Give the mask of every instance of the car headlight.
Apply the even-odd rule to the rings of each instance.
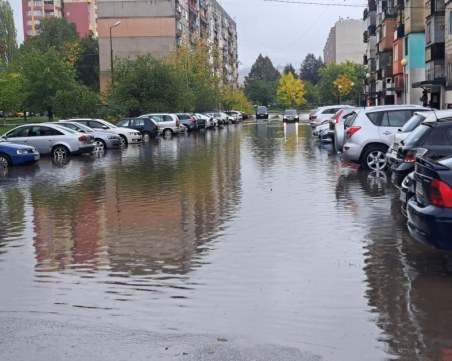
[[[28,154],[29,152],[29,150],[25,149],[20,149],[16,151],[18,155],[19,154],[21,155],[24,154]]]

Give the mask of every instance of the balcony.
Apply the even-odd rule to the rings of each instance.
[[[396,0],[394,5],[396,10],[403,10],[404,8],[404,0]]]
[[[363,20],[366,20],[369,14],[369,12],[368,8],[365,8],[363,12]]]
[[[431,81],[432,80],[441,80],[445,78],[444,64],[444,60],[440,60],[442,61],[436,61],[426,62],[426,71],[425,75],[427,80]]]
[[[392,66],[387,66],[382,69],[382,78],[385,78],[392,77],[393,73],[393,69]]]
[[[207,10],[208,10],[208,6],[206,0],[200,0],[200,2],[199,3],[201,8]]]
[[[394,86],[396,91],[401,91],[405,89],[404,86],[404,78],[403,74],[398,74],[400,75],[394,76]]]
[[[400,25],[396,26],[394,33],[394,39],[396,39],[403,38],[405,34],[404,33],[404,24],[398,24]]]
[[[382,16],[382,21],[384,21],[386,19],[395,19],[397,17],[397,13],[395,8],[387,8],[387,9],[383,11]]]
[[[426,62],[431,61],[440,60],[444,60],[445,56],[445,45],[444,43],[440,43],[438,44],[434,44],[426,48],[425,53]]]
[[[376,34],[376,25],[370,25],[368,28],[368,35],[371,36],[375,36]]]
[[[424,15],[425,13],[425,18],[427,18],[434,15],[444,15],[445,13],[445,9],[444,0],[430,0],[425,2],[425,10]]]
[[[197,11],[197,6],[195,1],[194,0],[190,0],[189,3],[189,12],[194,13],[198,12]]]

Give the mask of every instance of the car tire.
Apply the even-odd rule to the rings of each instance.
[[[149,132],[143,132],[142,135],[142,141],[145,142],[149,142],[151,138],[151,136]]]
[[[62,159],[63,158],[67,158],[70,154],[70,153],[67,147],[63,145],[57,145],[52,149],[51,153],[54,158]]]
[[[380,145],[372,145],[364,149],[361,159],[361,164],[362,168],[376,171],[385,169],[387,166],[387,161],[385,155],[387,151],[387,147]]]
[[[333,140],[336,152],[341,153],[343,152],[343,148],[345,141],[345,128],[343,123],[336,123],[335,126],[334,131],[334,135]]]
[[[173,134],[172,130],[168,128],[166,129],[164,129],[162,133],[163,136],[166,137],[171,137]]]
[[[3,168],[7,168],[11,163],[8,156],[4,155],[5,154],[0,154],[0,169]]]
[[[107,148],[106,144],[103,140],[99,139],[95,139],[96,145],[96,150],[100,152],[105,152]]]
[[[121,138],[120,142],[120,146],[124,148],[128,146],[128,142],[126,137],[125,136],[121,134],[120,137]]]

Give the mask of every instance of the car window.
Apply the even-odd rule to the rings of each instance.
[[[403,126],[401,129],[402,132],[405,133],[413,131],[422,121],[426,119],[426,117],[422,115],[418,114],[414,114]]]
[[[421,124],[421,125],[414,129],[403,142],[404,145],[409,146],[415,146],[419,144],[424,139],[429,135],[431,128],[432,127],[424,124]]]
[[[135,126],[136,127],[140,126],[144,126],[144,118],[140,119],[132,119],[131,122],[131,126]]]
[[[29,136],[29,133],[30,127],[20,127],[22,128],[18,128],[14,129],[8,133],[7,132],[7,137],[25,137]]]
[[[155,115],[151,116],[151,118],[152,119],[158,123],[163,121],[162,116],[160,115]]]
[[[357,113],[355,112],[353,113],[345,120],[344,125],[345,127],[349,127],[353,125],[354,122],[357,117]]]
[[[424,144],[429,145],[449,145],[451,144],[449,136],[450,128],[450,126],[448,129],[444,129],[444,127],[436,127],[431,131]]]
[[[37,135],[40,136],[47,136],[64,135],[63,133],[53,128],[48,127],[44,126],[41,126],[37,127],[33,127],[32,132],[36,131]]]
[[[258,106],[257,108],[257,112],[260,113],[262,113],[267,112],[267,108],[264,106]]]
[[[382,115],[380,126],[389,127],[396,127],[400,128],[401,127],[409,120],[413,113],[413,111],[411,110],[396,110],[392,111],[388,111],[384,112],[383,117]]]
[[[60,126],[70,129],[74,130],[78,130],[79,128],[79,127],[73,124],[69,123],[65,123],[61,122],[61,124],[59,123]]]
[[[172,117],[169,115],[163,115],[163,121],[168,122],[169,122],[173,121]]]
[[[127,119],[123,119],[125,120],[121,120],[116,123],[117,126],[120,127],[127,127],[129,124],[129,120]]]
[[[103,123],[96,121],[91,121],[93,120],[89,121],[88,126],[92,128],[101,128],[105,125]]]
[[[381,120],[384,112],[379,111],[377,112],[371,112],[366,114],[369,119],[374,125],[378,126],[381,124]]]

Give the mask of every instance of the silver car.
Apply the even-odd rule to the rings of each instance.
[[[70,129],[50,123],[40,123],[19,126],[11,130],[2,136],[3,141],[12,143],[29,145],[35,148],[42,155],[53,155],[54,157],[63,158],[67,156],[86,153],[91,153],[95,148],[95,143],[93,135],[79,133]]]
[[[81,133],[86,133],[94,136],[95,141],[97,150],[101,151],[105,151],[107,149],[113,149],[121,147],[121,136],[107,132],[97,131],[91,128],[80,123],[67,121],[63,121],[57,124]]]
[[[160,135],[163,135],[165,137],[174,135],[180,133],[184,131],[184,127],[180,125],[180,121],[176,114],[172,113],[147,113],[149,114],[144,114],[139,117],[142,118],[150,118],[155,121],[160,127]]]

